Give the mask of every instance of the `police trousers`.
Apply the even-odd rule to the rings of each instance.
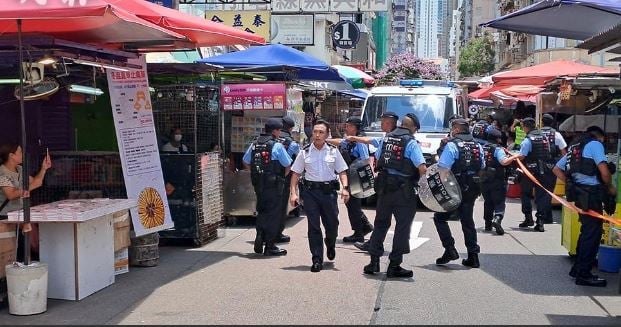
[[[469,188],[469,192],[462,192],[462,201],[459,207],[456,209],[457,215],[460,219],[461,224],[466,246],[468,253],[480,253],[480,248],[477,242],[477,235],[475,225],[473,218],[473,210],[476,199],[480,192],[479,185],[471,184]],[[455,247],[455,241],[452,235],[448,222],[449,217],[451,216],[452,212],[436,212],[434,215],[434,223],[443,247],[448,248]]]
[[[335,246],[338,233],[338,227],[339,223],[338,218],[337,192],[333,190],[331,191],[325,191],[319,188],[315,188],[311,189],[307,187],[301,187],[300,193],[303,203],[305,212],[307,217],[308,227],[308,233],[309,245],[313,262],[323,263],[323,255],[324,251],[323,242],[328,246]],[[323,236],[321,226],[322,223],[325,230],[325,239],[322,240]]]
[[[574,266],[577,276],[587,277],[591,274],[591,269],[594,264],[599,248],[602,235],[602,230],[603,220],[586,215],[579,214],[579,219],[581,223],[580,233],[577,244],[576,255]],[[584,210],[590,209],[599,213],[603,213],[603,198],[599,186],[590,187],[588,186],[580,186],[576,188],[576,206]]]
[[[279,227],[277,235],[281,235],[285,228],[286,221],[288,217],[288,206],[290,190],[290,185],[292,173],[289,173],[285,178],[285,184],[283,190],[282,197],[281,202],[282,200],[281,207],[281,214],[279,223]]]
[[[482,189],[482,194],[484,201],[484,212],[483,217],[486,222],[491,222],[494,216],[499,215],[501,219],[504,217],[506,202],[505,204],[507,189],[507,182],[504,180],[496,180],[492,181],[488,181]]]
[[[362,233],[364,229],[364,226],[371,225],[368,219],[362,210],[362,199],[351,196],[346,204],[347,212],[348,210],[348,215],[352,230],[356,232]]]
[[[536,216],[539,221],[546,218],[551,219],[552,217],[551,196],[544,190],[537,186],[526,176],[522,176],[520,181],[521,193],[521,203],[522,213],[527,217],[532,217],[532,203],[531,201],[534,187],[535,193],[535,202],[537,209]],[[556,181],[556,176],[551,171],[547,170],[544,175],[537,174],[533,174],[547,190],[553,191]]]
[[[396,224],[393,239],[392,249],[389,258],[392,264],[401,264],[403,259],[403,255],[410,252],[410,246],[409,242],[410,238],[411,228],[416,212],[417,199],[413,192],[398,189],[391,191],[385,191],[377,194],[376,213],[374,224],[374,229],[370,237],[369,252],[372,256],[381,257],[384,252],[383,244],[391,224],[392,216],[394,215]]]
[[[257,233],[263,233],[263,238],[267,245],[273,244],[277,236],[281,217],[282,196],[285,185],[283,178],[272,176],[273,178],[262,177],[264,178],[263,182],[255,186],[255,192],[257,200],[257,204],[256,208],[257,212],[256,225]]]

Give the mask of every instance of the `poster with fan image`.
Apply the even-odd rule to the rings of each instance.
[[[144,235],[174,227],[170,213],[158,149],[147,74],[145,55],[136,60],[129,59],[129,63],[141,65],[143,69],[130,69],[123,71],[107,69],[107,73],[113,116],[123,172],[127,196],[138,201],[138,206],[130,210],[133,225],[136,236]]]

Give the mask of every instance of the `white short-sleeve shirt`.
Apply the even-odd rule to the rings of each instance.
[[[304,178],[309,181],[320,182],[325,182],[337,179],[337,173],[340,173],[348,169],[348,167],[337,148],[330,146],[326,143],[321,149],[317,149],[313,143],[301,150],[291,168],[291,170],[299,174],[305,173]]]

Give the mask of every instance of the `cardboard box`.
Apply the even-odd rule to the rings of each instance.
[[[126,273],[129,271],[129,263],[128,248],[125,248],[118,251],[115,251],[115,275],[118,275]]]
[[[16,241],[15,224],[0,224],[0,278],[6,277],[5,266],[15,261],[16,249]]]
[[[129,211],[125,210],[116,213],[113,215],[114,229],[114,250],[118,251],[129,246],[130,246],[130,226]]]

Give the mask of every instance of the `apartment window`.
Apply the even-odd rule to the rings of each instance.
[[[566,39],[562,38],[551,37],[535,35],[534,48],[534,50],[551,49],[558,48],[562,48],[566,47]]]

